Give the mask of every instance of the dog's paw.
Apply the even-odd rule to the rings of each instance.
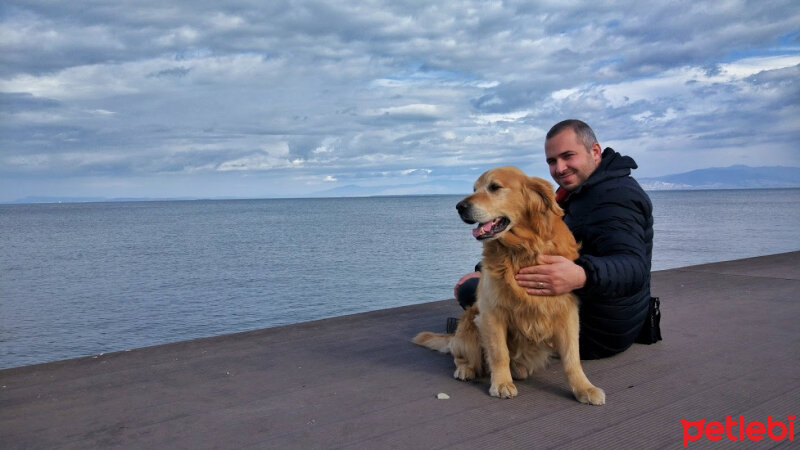
[[[518,380],[523,380],[527,378],[530,374],[528,368],[523,364],[516,361],[512,361],[510,365],[511,374],[513,379]]]
[[[604,405],[606,401],[605,393],[602,389],[592,386],[592,387],[583,391],[578,391],[574,392],[576,399],[582,403],[596,405]]]
[[[468,366],[464,365],[458,365],[453,375],[457,379],[464,381],[475,380],[476,374],[474,370]]]
[[[489,391],[490,395],[494,397],[505,398],[511,398],[516,397],[518,393],[516,386],[511,382],[504,382],[506,383],[492,384]]]

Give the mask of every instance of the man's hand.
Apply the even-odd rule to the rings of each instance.
[[[515,277],[519,286],[523,287],[531,295],[561,295],[583,287],[586,281],[586,275],[584,269],[568,259],[561,256],[541,255],[539,259],[540,265],[522,268]]]

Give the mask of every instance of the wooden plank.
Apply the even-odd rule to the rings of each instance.
[[[664,341],[652,346],[636,345],[618,357],[583,363],[589,378],[608,393],[608,404],[601,407],[581,405],[572,398],[557,360],[550,368],[519,384],[520,397],[508,401],[488,397],[486,379],[469,384],[452,379],[452,358],[413,345],[409,339],[419,330],[443,330],[446,317],[457,315],[461,309],[451,300],[366,313],[307,323],[0,371],[0,447],[5,448],[256,448],[385,447],[430,448],[459,446],[517,448],[546,447],[596,448],[609,446],[682,448],[681,419],[724,420],[727,415],[758,420],[800,413],[800,327],[796,326],[800,312],[800,252],[654,272],[653,292],[662,298]],[[776,442],[765,440],[746,447],[774,446]],[[435,399],[438,392],[448,393],[450,400]],[[711,442],[696,442],[691,447],[702,448]]]

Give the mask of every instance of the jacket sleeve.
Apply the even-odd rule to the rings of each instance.
[[[624,186],[619,186],[603,193],[601,198],[590,212],[591,219],[587,222],[581,257],[575,262],[586,271],[586,284],[575,293],[581,297],[622,298],[630,296],[640,291],[650,277],[650,263],[648,257],[652,244],[652,207],[645,193],[639,190]]]

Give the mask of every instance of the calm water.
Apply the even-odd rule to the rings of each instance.
[[[367,311],[451,298],[453,283],[480,258],[480,246],[454,211],[459,196],[372,198],[0,205],[0,368],[17,366]],[[778,190],[650,192],[655,208],[656,234],[653,270],[796,250],[800,249],[800,189]]]

